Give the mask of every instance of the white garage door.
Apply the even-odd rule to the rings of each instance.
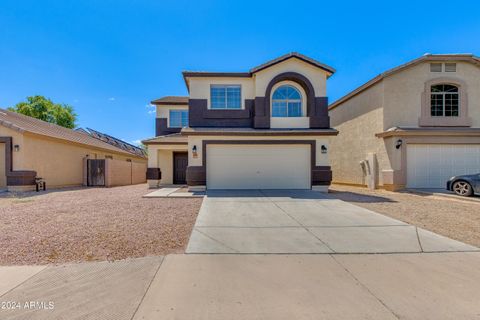
[[[440,144],[407,144],[407,187],[414,188],[445,188],[446,182],[451,176],[476,173],[480,172],[480,145]]]
[[[207,189],[310,189],[311,185],[310,178],[311,167],[310,156],[310,145],[207,145]]]

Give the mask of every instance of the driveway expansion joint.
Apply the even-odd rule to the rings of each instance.
[[[161,260],[156,270],[147,287],[139,302],[132,315],[130,319],[131,320],[133,320],[140,307],[144,300],[149,290],[161,267],[163,263],[166,258],[166,256],[164,256]]]
[[[45,266],[45,267],[33,274],[28,277],[13,287],[7,291],[0,295],[0,298],[3,297],[16,289],[21,286],[28,281],[46,270],[50,268],[50,266],[46,265]]]
[[[383,300],[378,297],[372,292],[368,286],[363,283],[345,266],[339,261],[336,259],[334,255],[330,255],[333,260],[357,283],[362,287],[373,297],[387,310],[397,319],[401,319],[401,317],[392,310]]]

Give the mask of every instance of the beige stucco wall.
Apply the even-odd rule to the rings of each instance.
[[[132,184],[138,184],[145,183],[146,181],[146,174],[147,166],[146,162],[136,162],[132,161],[131,163],[132,169]]]
[[[189,79],[190,83],[190,95],[189,95],[191,99],[207,99],[208,101],[207,105],[210,109],[210,86],[215,84],[228,85],[241,85],[241,95],[242,109],[246,108],[245,107],[245,99],[255,99],[254,82],[252,78],[238,78],[222,77],[218,78],[206,77],[193,77]]]
[[[187,152],[187,145],[159,145],[151,144],[147,146],[149,151],[148,168],[160,168],[161,173],[161,177],[160,181],[153,180],[149,181],[150,187],[156,187],[159,185],[168,185],[173,184],[173,152]]]
[[[235,77],[193,77],[189,79],[190,94],[190,98],[195,99],[207,99],[209,109],[210,107],[210,86],[216,84],[237,85],[241,85],[241,94],[242,108],[245,108],[245,99],[253,99],[257,96],[264,97],[266,93],[267,86],[275,76],[285,72],[295,72],[303,75],[311,82],[317,97],[326,96],[326,88],[327,72],[302,61],[296,58],[292,58],[255,73],[251,78]],[[272,128],[309,128],[309,121],[308,117],[300,117],[298,118],[272,118]],[[305,99],[305,94],[302,88],[298,85],[294,83],[295,86],[299,88],[302,93],[303,98]],[[306,102],[303,100],[304,114],[306,114]],[[289,83],[289,80],[277,85]],[[161,108],[157,108],[157,113],[161,112]],[[167,117],[162,112],[162,117]]]
[[[157,105],[156,110],[156,117],[159,118],[167,118],[167,124],[169,128],[170,126],[170,119],[169,114],[170,110],[188,110],[188,105],[173,105],[169,106],[165,105]]]
[[[133,162],[122,160],[106,159],[106,172],[105,176],[106,180],[106,186],[109,187],[126,185],[143,183],[146,182],[146,170],[147,166],[146,162]]]
[[[106,159],[105,164],[105,185],[108,187],[124,185],[128,185],[131,184],[131,167],[130,162],[111,159]]]
[[[384,86],[385,94],[384,98],[385,104],[383,129],[387,129],[396,126],[418,126],[418,122],[421,112],[422,93],[425,89],[425,82],[438,78],[446,78],[459,79],[466,83],[467,87],[468,109],[469,116],[472,120],[472,127],[480,127],[480,68],[468,62],[447,61],[457,63],[457,72],[430,72],[430,62],[425,62],[407,69],[403,70],[384,79]]]
[[[255,87],[255,96],[265,96],[266,89],[271,80],[277,75],[286,72],[295,72],[301,74],[310,80],[315,92],[315,96],[319,97],[326,96],[326,88],[327,72],[323,70],[302,61],[296,58],[292,58],[282,62],[260,71],[254,75]]]
[[[82,185],[83,181],[83,158],[88,155],[90,159],[104,159],[106,155],[111,155],[113,159],[125,161],[130,158],[133,161],[146,163],[146,160],[115,153],[87,147],[69,142],[26,133],[24,133],[23,143],[20,147],[20,151],[13,153],[14,165],[16,156],[23,157],[23,164],[22,169],[14,166],[14,170],[24,169],[36,171],[38,177],[44,178],[48,187],[57,187]]]
[[[365,185],[366,183],[364,174],[360,165],[360,161],[366,160],[369,153],[374,153],[377,159],[378,169],[376,173],[377,177],[377,184],[383,185],[382,176],[379,171],[390,167],[386,148],[382,139],[375,137],[376,133],[383,131],[383,82],[379,82],[368,90],[361,93],[330,111],[331,126],[339,131],[338,136],[331,138],[330,156],[333,174],[333,182]]]
[[[325,137],[305,136],[271,136],[273,137],[265,136],[188,136],[188,150],[192,150],[193,146],[196,146],[197,150],[197,156],[195,159],[190,151],[188,155],[189,157],[188,162],[189,166],[203,166],[202,159],[203,149],[202,144],[203,140],[250,140],[316,140],[316,166],[330,166],[329,157],[329,153],[323,154],[321,152],[321,146],[324,145],[327,147],[327,150],[330,150],[329,143],[329,138]]]

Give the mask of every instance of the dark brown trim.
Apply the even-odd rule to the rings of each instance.
[[[284,72],[274,77],[267,86],[264,97],[255,97],[255,113],[254,128],[270,128],[270,120],[271,114],[270,109],[271,103],[270,98],[273,87],[278,83],[285,81],[291,81],[300,85],[306,93],[306,108],[310,123],[310,128],[329,128],[330,124],[328,113],[328,97],[316,97],[314,88],[309,79],[301,74],[294,72]]]
[[[311,186],[318,185],[330,185],[332,178],[332,174],[330,166],[316,166],[316,140],[202,140],[202,166],[189,166],[187,169],[187,185],[206,185],[206,171],[207,147],[209,144],[226,145],[280,145],[284,144],[303,145],[310,145],[311,155],[310,159],[311,167]],[[196,184],[190,184],[190,182],[194,183]]]
[[[151,104],[156,105],[188,105],[188,101],[189,97],[187,96],[167,96],[151,101]]]
[[[167,135],[180,132],[182,128],[178,128],[168,127],[168,119],[166,118],[156,118],[155,124],[156,124],[155,132],[156,136],[160,136]]]
[[[183,105],[187,106],[188,104],[188,102],[159,102],[151,101],[151,104],[156,105]]]
[[[161,172],[160,168],[147,168],[146,175],[146,179],[149,180],[160,180],[161,178]]]
[[[252,127],[253,100],[245,100],[245,109],[226,110],[208,109],[208,99],[190,99],[189,104],[189,126],[193,128],[196,127],[213,127],[211,128],[220,127],[242,127],[247,128]]]
[[[338,135],[338,131],[334,129],[326,129],[319,131],[294,131],[296,130],[288,131],[279,131],[282,129],[271,129],[263,131],[258,130],[252,131],[220,131],[222,130],[214,131],[182,131],[182,135],[189,136],[189,135],[196,136],[334,136]]]
[[[206,186],[206,167],[202,165],[203,166],[188,166],[186,171],[186,175],[187,185],[190,186]]]
[[[36,171],[23,170],[15,171],[13,169],[13,152],[12,137],[0,137],[0,143],[5,143],[5,170],[7,181],[7,186],[32,186],[36,184],[35,179],[37,175]]]
[[[251,73],[249,72],[217,72],[189,71],[184,71],[182,73],[184,77],[241,77],[243,78],[248,77],[246,78],[251,77]]]

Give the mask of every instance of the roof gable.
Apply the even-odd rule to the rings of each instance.
[[[362,92],[366,90],[382,80],[387,77],[424,62],[432,62],[439,61],[437,62],[448,61],[462,61],[472,63],[480,67],[480,58],[471,54],[426,54],[418,58],[388,70],[378,75],[352,91],[334,102],[329,106],[329,110],[333,109]]]
[[[337,71],[335,69],[329,66],[318,61],[296,52],[292,52],[274,59],[255,67],[251,69],[247,72],[216,72],[194,71],[184,71],[182,72],[185,83],[189,90],[189,83],[188,79],[191,77],[220,77],[243,78],[250,78],[256,73],[263,70],[285,61],[289,59],[295,58],[300,60],[317,68],[324,70],[328,74],[327,78]]]
[[[287,60],[294,58],[298,59],[304,62],[313,66],[321,69],[329,73],[329,77],[330,76],[337,71],[329,66],[318,61],[296,52],[292,52],[284,55],[253,68],[250,71],[251,74],[253,74]]]

